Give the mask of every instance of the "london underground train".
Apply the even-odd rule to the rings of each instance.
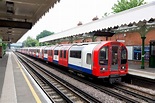
[[[120,82],[122,77],[126,75],[128,72],[128,66],[127,53],[127,49],[123,43],[115,41],[103,41],[101,42],[90,42],[84,43],[66,44],[62,44],[50,46],[38,47],[33,47],[27,48],[29,47],[18,49],[17,50],[18,52],[39,58],[48,62],[50,62],[63,66],[67,67],[71,70],[79,72],[85,75],[88,75],[92,77],[105,79],[112,83],[117,81]]]

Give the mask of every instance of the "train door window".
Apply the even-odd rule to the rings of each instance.
[[[48,50],[48,55],[51,56],[51,52],[52,51]]]
[[[126,64],[127,62],[127,51],[125,47],[122,47],[121,52],[121,64]]]
[[[51,50],[51,56],[53,56],[53,50]]]
[[[99,64],[102,65],[107,65],[108,63],[108,47],[103,47],[100,49],[99,58]]]
[[[63,52],[64,51],[60,50],[60,58],[64,57],[63,56]]]
[[[91,64],[91,53],[87,53],[86,62],[87,64]]]
[[[64,50],[64,58],[66,58],[66,50]]]
[[[47,50],[44,50],[44,54],[47,54]]]
[[[112,46],[112,65],[116,65],[118,62],[118,46]]]
[[[58,55],[58,50],[54,50],[54,55]]]

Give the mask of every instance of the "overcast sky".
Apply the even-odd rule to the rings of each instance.
[[[23,42],[29,36],[33,38],[36,38],[37,35],[44,30],[46,30],[57,33],[62,31],[65,30],[75,27],[79,22],[80,21],[84,24],[85,24],[92,21],[92,17],[93,18],[97,16],[99,19],[103,17],[105,12],[110,13],[113,11],[111,9],[115,2],[116,4],[117,2],[117,0],[60,0],[60,2],[56,4],[55,4],[54,8],[52,8],[43,16],[42,17],[32,28],[32,29],[27,32],[18,42]],[[145,0],[145,2],[150,2],[155,1],[155,0]]]

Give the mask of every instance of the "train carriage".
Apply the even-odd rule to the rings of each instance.
[[[30,53],[28,54],[32,56],[32,51],[36,51],[36,57],[39,56],[39,58],[44,60],[46,61],[53,62],[53,63],[67,67],[74,71],[77,71],[83,74],[86,74],[93,77],[98,78],[102,78],[109,80],[110,83],[112,83],[116,81],[121,81],[121,77],[126,75],[128,72],[127,52],[127,50],[124,44],[120,42],[114,41],[105,41],[101,42],[93,42],[85,43],[67,44],[63,44],[52,46],[44,47],[46,46],[41,47],[31,48],[24,49]],[[38,50],[38,54],[37,56],[37,52]]]

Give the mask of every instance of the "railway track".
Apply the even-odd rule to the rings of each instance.
[[[94,103],[101,103],[100,101],[88,94],[79,89],[67,82],[62,79],[51,73],[50,73],[44,69],[34,63],[33,63],[27,59],[26,58],[22,59],[23,58],[18,56],[20,59],[24,64],[27,68],[31,68],[28,70],[29,72],[37,82],[53,103]]]
[[[155,95],[153,95],[149,93],[135,89],[136,88],[132,88],[128,86],[125,86],[120,84],[118,85],[112,85],[113,88],[122,92],[133,96],[141,99],[149,103],[155,103]]]
[[[77,80],[86,84],[99,90],[109,95],[119,99],[125,102],[130,103],[136,103],[134,102],[138,103],[142,102],[136,99],[134,99],[129,96],[130,95],[131,95],[139,99],[141,99],[145,101],[150,103],[154,103],[154,99],[150,98],[147,97],[130,91],[127,92],[125,89],[120,88],[116,86],[112,86],[112,88],[107,87],[99,84],[95,84],[94,81],[92,84],[92,81],[84,80],[84,79],[74,75],[74,76],[69,73],[67,73],[67,75]],[[66,75],[66,72],[63,71],[59,69],[55,69],[62,73]],[[124,94],[120,93],[115,91],[115,90],[120,91],[124,93],[126,93]],[[124,95],[126,94],[130,94],[128,95]]]

